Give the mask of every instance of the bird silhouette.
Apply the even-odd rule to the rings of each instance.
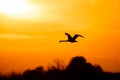
[[[64,34],[67,35],[68,39],[69,40],[61,40],[58,42],[69,42],[74,43],[72,42],[77,42],[76,39],[77,37],[81,37],[84,38],[84,36],[77,34],[76,34],[72,37],[70,34],[66,33]]]

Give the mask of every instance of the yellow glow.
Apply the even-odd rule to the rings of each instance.
[[[4,13],[5,14],[12,15],[24,13],[28,11],[30,7],[30,5],[24,0],[0,0],[0,12]]]

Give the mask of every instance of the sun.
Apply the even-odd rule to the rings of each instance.
[[[0,13],[6,14],[9,15],[13,15],[27,13],[25,12],[29,11],[30,7],[31,7],[29,3],[28,5],[28,2],[25,0],[0,0]]]

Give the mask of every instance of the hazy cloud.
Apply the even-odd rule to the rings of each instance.
[[[46,36],[40,35],[32,35],[34,36],[30,35],[18,34],[0,34],[0,38],[3,39],[29,39],[40,38],[44,38]]]

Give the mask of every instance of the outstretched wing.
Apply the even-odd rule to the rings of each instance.
[[[70,34],[66,33],[64,34],[68,36],[68,39],[71,39],[72,38]]]
[[[78,36],[79,38],[79,36],[84,38],[84,36],[76,34],[77,35],[74,35],[73,39],[75,40]]]
[[[85,38],[84,36],[80,35],[78,36]]]

